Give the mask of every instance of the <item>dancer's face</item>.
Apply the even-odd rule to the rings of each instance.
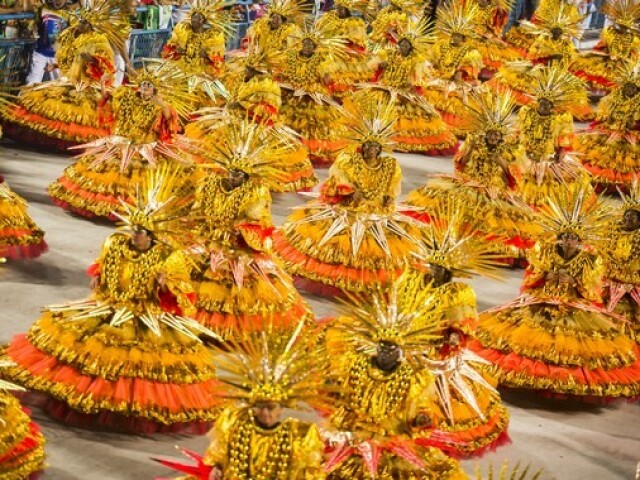
[[[51,7],[52,8],[56,10],[59,10],[65,7],[66,5],[66,0],[51,0],[49,4]]]
[[[623,227],[625,231],[634,231],[640,228],[640,211],[636,210],[625,210],[623,217]]]
[[[398,44],[398,47],[402,56],[407,57],[412,52],[413,48],[412,44],[406,39],[402,39]]]
[[[153,84],[151,82],[147,81],[142,81],[139,87],[139,92],[142,97],[146,99],[148,99],[154,96],[155,94],[155,88]]]
[[[369,141],[364,143],[362,147],[363,157],[364,159],[369,161],[373,160],[378,159],[382,149],[380,145],[376,142]]]
[[[350,13],[349,9],[344,6],[341,5],[336,8],[336,11],[338,18],[343,19],[350,17]]]
[[[378,343],[375,361],[375,365],[380,369],[387,372],[393,370],[399,365],[402,354],[402,349],[396,344],[391,342],[383,341]]]
[[[628,82],[630,83],[626,83],[623,87],[623,94],[627,97],[633,97],[638,94],[639,89],[638,88],[635,84]]]
[[[142,229],[134,232],[132,239],[132,243],[135,249],[141,252],[148,251],[152,247],[153,243],[153,239],[151,233],[146,230]]]
[[[487,132],[485,136],[485,140],[488,146],[490,147],[494,147],[494,148],[501,144],[503,139],[502,134],[498,131],[492,130]]]
[[[193,30],[197,32],[202,30],[205,24],[205,20],[203,16],[199,13],[195,13],[191,18],[191,26]]]
[[[478,0],[478,3],[480,7],[485,8],[490,6],[491,4],[491,0]]]
[[[551,114],[553,111],[553,103],[546,99],[541,99],[538,103],[538,113],[543,116],[547,116]]]
[[[244,78],[244,82],[248,82],[258,74],[258,71],[252,67],[248,66],[245,69]]]
[[[284,20],[282,16],[278,14],[272,14],[269,19],[269,23],[270,27],[272,30],[276,30],[281,27],[284,22],[283,20]]]
[[[228,173],[228,177],[227,181],[231,189],[237,188],[244,184],[248,179],[248,175],[244,172],[240,170],[231,169]]]
[[[267,429],[272,428],[279,424],[280,422],[283,411],[283,407],[279,403],[273,402],[268,402],[264,403],[259,403],[253,407],[253,413],[255,418],[260,426]]]
[[[316,48],[316,44],[312,40],[307,38],[303,40],[301,54],[306,57],[311,57],[315,52]]]
[[[78,23],[77,28],[77,32],[81,34],[88,33],[92,28],[90,24],[86,21],[82,20]]]
[[[560,240],[560,245],[562,249],[563,256],[565,259],[569,259],[576,255],[578,252],[580,244],[580,238],[575,234],[570,233],[566,233],[561,235]]]
[[[430,274],[434,286],[440,286],[445,284],[451,281],[452,277],[452,273],[447,269],[439,265],[429,265]]]
[[[556,27],[551,30],[551,35],[553,40],[559,40],[561,37],[563,33],[562,29]]]
[[[615,24],[614,27],[617,32],[618,33],[623,35],[627,33],[629,31],[628,27],[619,24]]]
[[[455,46],[460,46],[464,42],[465,38],[462,34],[458,33],[454,33],[451,37],[451,43]]]

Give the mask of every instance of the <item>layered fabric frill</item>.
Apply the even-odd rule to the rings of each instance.
[[[603,96],[615,86],[616,70],[617,61],[612,60],[608,55],[587,54],[589,53],[578,56],[574,59],[570,67],[573,73],[585,83],[591,95],[596,96]]]
[[[1,392],[0,397],[0,453],[0,479],[5,480],[35,480],[40,472],[44,467],[44,460],[45,456],[44,449],[45,440],[38,426],[29,418],[29,412],[24,409],[16,398],[10,392]]]
[[[44,239],[44,233],[35,223],[28,214],[26,201],[10,189],[0,176],[0,258],[18,259],[23,258],[35,258],[46,252],[48,247]]]
[[[108,116],[103,115],[100,89],[89,86],[80,89],[67,81],[61,80],[24,88],[14,104],[2,110],[4,132],[5,136],[26,145],[42,147],[48,150],[67,152],[68,148],[93,141],[111,134],[113,125]]]
[[[282,97],[282,106],[280,112],[282,121],[289,127],[300,134],[302,142],[307,149],[312,163],[317,166],[326,166],[332,164],[339,150],[345,146],[345,142],[339,139],[339,131],[337,127],[340,115],[338,110],[321,98],[313,98],[307,94],[297,95],[289,90],[283,90]]]
[[[419,237],[420,222],[403,213],[388,209],[377,212],[367,212],[345,206],[328,204],[321,201],[313,201],[296,210],[289,216],[282,227],[274,233],[274,253],[283,262],[288,272],[295,276],[296,286],[315,294],[326,296],[341,295],[341,292],[367,292],[379,285],[388,285],[399,276],[404,266],[417,248],[412,239]]]
[[[123,317],[136,314],[112,308],[95,300],[88,300],[45,309],[41,317],[27,333],[16,336],[6,348],[5,357],[16,365],[7,368],[5,378],[46,396],[45,408],[54,417],[66,423],[86,428],[106,428],[112,430],[147,434],[160,432],[190,431],[203,434],[220,411],[216,394],[218,386],[215,370],[207,349],[193,333],[189,335],[164,325],[156,333],[135,318],[122,323]],[[154,317],[161,323],[158,316],[170,314],[145,312],[146,317]],[[172,316],[168,321],[179,324],[181,317]]]
[[[574,143],[574,149],[580,156],[580,160],[586,169],[591,173],[593,183],[603,190],[615,193],[618,187],[626,191],[640,176],[640,146],[638,145],[640,129],[617,131],[609,128],[606,120],[593,122],[588,130],[576,136]]]
[[[476,219],[481,218],[482,236],[486,235],[487,240],[494,241],[496,253],[504,254],[505,259],[517,259],[522,257],[521,251],[531,247],[538,230],[531,220],[531,213],[521,205],[521,201],[509,192],[500,192],[495,189],[490,189],[477,182],[467,180],[453,176],[442,175],[430,179],[426,185],[410,192],[407,197],[406,204],[421,209],[409,214],[416,216],[422,222],[429,223],[432,219],[432,213],[437,210],[438,205],[446,204],[451,201],[460,202],[464,207],[465,216],[469,219],[470,223],[476,223]]]
[[[86,151],[71,165],[66,168],[61,176],[49,186],[48,191],[54,203],[66,210],[85,217],[101,217],[116,221],[114,213],[120,206],[120,199],[131,200],[145,180],[148,170],[152,168],[160,168],[166,164],[183,165],[181,175],[178,180],[175,195],[182,198],[192,195],[194,188],[194,167],[188,164],[188,154],[176,144],[160,142],[145,144],[137,144],[124,137],[110,136],[85,145]]]
[[[381,480],[464,480],[468,478],[457,461],[448,457],[437,448],[429,447],[418,447],[400,438],[391,437],[380,441],[374,441],[364,442],[360,445],[348,446],[340,446],[329,451],[328,469],[327,480],[367,480],[374,478]]]
[[[176,294],[179,304],[187,309],[193,304],[196,308],[190,311],[190,316],[225,339],[236,341],[253,332],[268,329],[288,328],[299,323],[301,319],[312,320],[312,313],[310,308],[294,287],[291,277],[269,254],[246,249],[219,246],[203,253],[191,254],[176,251],[165,264],[165,273],[169,287]],[[187,296],[181,295],[185,291],[191,292]]]
[[[487,368],[488,372],[497,378],[500,384],[509,387],[542,390],[557,395],[566,395],[585,398],[633,398],[640,395],[640,351],[631,339],[623,333],[620,319],[595,306],[526,297],[521,297],[506,305],[480,314],[477,340],[471,341],[471,348],[495,366]]]
[[[499,38],[486,38],[481,41],[478,41],[475,47],[482,56],[483,69],[481,75],[486,77],[490,77],[506,63],[520,60],[522,56],[520,52]]]

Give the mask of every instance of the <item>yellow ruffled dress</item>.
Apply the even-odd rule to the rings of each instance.
[[[44,232],[39,228],[28,214],[26,201],[10,189],[0,175],[0,258],[9,258],[13,259],[26,258],[36,258],[47,251],[48,247],[44,237]]]

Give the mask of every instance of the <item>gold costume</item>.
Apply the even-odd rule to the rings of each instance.
[[[26,201],[10,189],[0,175],[0,258],[18,259],[23,258],[35,258],[47,251],[48,247],[44,239],[44,233],[35,223],[29,215]]]

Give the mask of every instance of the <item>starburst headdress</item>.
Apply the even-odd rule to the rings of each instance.
[[[449,0],[447,3],[438,8],[437,12],[436,27],[436,32],[445,34],[449,36],[457,33],[466,37],[477,37],[477,32],[476,25],[478,20],[479,10],[476,3],[468,1],[463,1]]]
[[[192,17],[197,14],[201,15],[209,26],[213,29],[222,32],[227,39],[233,34],[233,28],[229,12],[223,9],[227,5],[224,0],[189,0],[190,9],[185,18],[184,22],[190,22]]]
[[[113,212],[119,221],[117,233],[128,235],[132,235],[141,230],[145,230],[153,234],[155,240],[176,248],[180,248],[186,244],[189,237],[184,213],[187,209],[191,199],[183,194],[180,186],[183,181],[184,172],[178,167],[168,164],[163,164],[154,169],[148,169],[143,183],[136,189],[136,193],[132,198],[120,199],[120,208]]]
[[[623,61],[618,64],[615,71],[616,75],[616,80],[619,85],[623,85],[627,83],[631,83],[639,87],[640,87],[640,61],[626,60],[628,61]]]
[[[553,103],[554,107],[557,111],[565,111],[573,105],[583,104],[586,96],[586,91],[584,82],[574,75],[564,66],[557,64],[534,69],[532,77],[533,86],[529,95],[535,102],[545,99]]]
[[[640,18],[640,1],[636,0],[606,0],[600,10],[616,24],[623,26],[636,31],[638,30],[637,20]]]
[[[433,315],[435,300],[425,289],[414,288],[410,293],[397,279],[386,292],[381,287],[368,294],[349,294],[340,309],[340,314],[333,327],[338,334],[335,338],[336,346],[340,345],[348,351],[355,351],[370,355],[375,355],[379,343],[384,342],[392,343],[401,348],[404,358],[413,364],[422,364],[424,352],[441,342],[443,327],[439,315]]]
[[[219,373],[218,378],[221,384],[220,396],[247,406],[253,406],[260,403],[278,403],[289,408],[303,408],[307,405],[320,406],[325,402],[319,391],[321,381],[319,356],[323,354],[320,342],[310,343],[305,330],[306,322],[301,320],[293,329],[279,330],[266,330],[251,333],[239,343],[231,342],[228,349],[216,351],[216,365]]]
[[[366,89],[360,91],[360,95],[353,97],[350,101],[346,101],[343,106],[338,108],[341,114],[341,125],[344,133],[343,138],[348,142],[358,147],[367,142],[376,142],[385,150],[390,150],[393,145],[394,127],[397,117],[393,103],[378,102],[375,96],[365,96]]]
[[[337,7],[339,6],[347,8],[350,12],[358,12],[364,14],[368,10],[369,6],[369,0],[336,0],[333,4]]]
[[[548,8],[536,13],[536,22],[522,21],[521,24],[523,30],[532,35],[550,37],[553,30],[558,29],[562,31],[562,38],[569,40],[581,38],[583,31],[582,25],[585,17],[577,12],[576,8],[559,1],[557,8]]]
[[[298,31],[293,33],[292,38],[293,42],[300,48],[305,40],[311,40],[316,46],[316,54],[324,55],[329,59],[336,59],[344,57],[346,54],[347,39],[345,38],[336,36],[331,26],[321,21],[305,22],[304,27]]]
[[[535,221],[543,230],[543,236],[553,241],[563,234],[573,234],[579,237],[584,244],[596,246],[607,239],[607,229],[611,224],[613,213],[612,206],[603,199],[594,198],[593,190],[588,186],[580,188],[571,188],[567,186],[548,200],[548,203],[536,212]]]
[[[394,6],[405,12],[410,16],[416,16],[419,14],[420,10],[424,5],[424,2],[420,1],[410,0],[390,0],[389,4]]]
[[[283,179],[284,170],[281,161],[291,150],[291,139],[281,134],[279,130],[265,130],[261,125],[253,123],[246,119],[239,121],[235,119],[233,124],[222,130],[219,137],[209,148],[214,148],[207,157],[212,159],[212,164],[202,166],[228,170],[240,170],[252,178],[258,179],[269,188],[274,189]]]
[[[430,222],[425,229],[422,240],[422,247],[415,256],[419,263],[426,266],[437,265],[450,271],[454,277],[467,278],[478,275],[494,278],[500,278],[499,259],[505,255],[497,253],[495,245],[500,241],[494,238],[490,242],[487,234],[481,233],[480,226],[481,218],[474,222],[464,215],[464,206],[459,200],[447,199],[439,203],[435,209]]]
[[[505,89],[496,91],[496,90],[485,88],[480,88],[472,92],[469,99],[469,102],[465,105],[468,110],[471,123],[471,131],[482,132],[487,132],[494,131],[499,132],[503,135],[508,135],[513,133],[515,126],[515,118],[514,113],[517,103],[511,91]]]
[[[426,19],[423,18],[419,20],[409,19],[403,24],[399,26],[395,40],[396,45],[403,40],[409,41],[415,51],[422,55],[426,55],[429,50],[433,45],[435,41],[435,36],[432,31],[433,24]]]
[[[623,210],[635,210],[640,212],[640,181],[636,177],[632,183],[627,192],[620,188],[618,188],[618,192],[622,200],[622,206]]]
[[[124,51],[130,29],[130,25],[128,16],[122,8],[121,2],[114,0],[94,0],[85,3],[83,7],[73,11],[68,16],[69,24],[73,26],[82,20],[90,24],[94,30],[105,35],[111,45],[121,51]]]
[[[279,15],[286,19],[295,23],[302,20],[307,15],[312,12],[307,3],[296,0],[273,0],[269,2],[267,9],[266,16]]]

